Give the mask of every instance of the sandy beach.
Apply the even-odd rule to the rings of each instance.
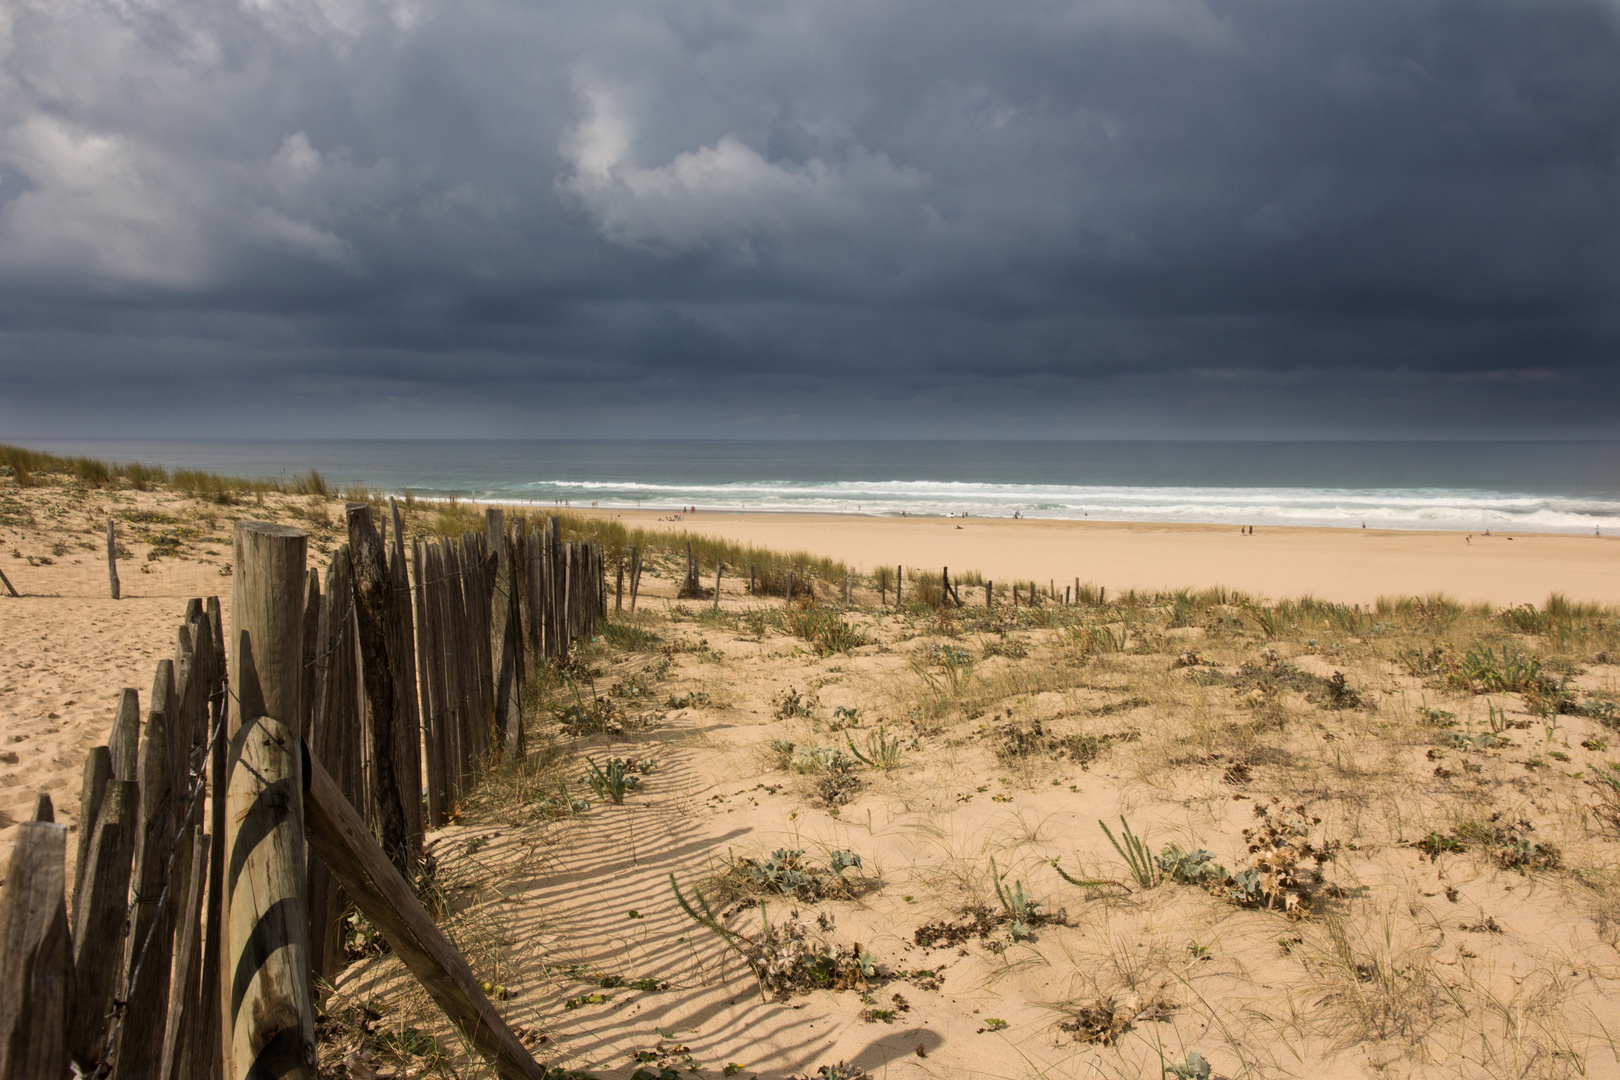
[[[886,609],[864,588],[850,607],[790,608],[727,577],[719,607],[675,599],[680,566],[671,552],[652,558],[630,636],[592,645],[575,667],[530,687],[531,765],[492,777],[428,843],[453,906],[446,924],[480,970],[508,991],[500,1007],[545,1062],[623,1080],[645,1063],[780,1080],[850,1061],[849,1077],[1149,1077],[1197,1052],[1223,1077],[1620,1076],[1608,1031],[1620,1030],[1620,798],[1592,779],[1611,767],[1620,653],[1608,614],[1588,612],[1561,626],[1504,623],[1500,609],[1562,593],[1576,600],[1620,603],[1620,550],[1606,537],[1262,529],[1060,522],[601,512],[625,522],[843,558],[859,571],[884,565],[978,571],[999,582],[1091,582],[1119,592],[1224,585],[1276,601],[1306,595],[1348,603],[1437,592],[1494,605],[1494,613],[1424,609],[1342,625],[1302,607],[1269,631],[1232,605],[984,609],[980,592],[962,610]],[[105,739],[120,686],[146,691],[189,596],[229,596],[230,527],[241,516],[309,526],[312,565],[324,565],[341,539],[339,505],[271,494],[261,505],[216,506],[170,493],[0,486],[0,566],[23,595],[0,604],[0,862],[40,790],[74,828],[84,752]],[[764,920],[818,943],[868,950],[876,965],[851,988],[763,993],[749,967],[673,903],[670,874],[717,903],[734,931],[757,935]],[[1205,852],[1227,872],[1254,864],[1250,836],[1272,816],[1292,858],[1324,857],[1269,895],[1189,878],[1135,883],[1096,823],[1128,820],[1151,844]],[[356,959],[328,1007],[377,1009],[376,1031],[430,1031],[453,1052],[444,1022],[386,955]],[[635,795],[564,817],[541,809],[561,790],[585,795],[584,760],[651,762]],[[1527,654],[1562,678],[1493,691],[1455,666],[1473,644]],[[322,1046],[340,1075],[371,1080],[427,1067],[360,1032]],[[772,854],[797,852],[827,896],[758,885]],[[109,600],[101,529],[120,517],[122,600]],[[826,877],[834,851],[861,857],[842,886]],[[1039,903],[1016,916],[1001,896],[1014,885]],[[585,722],[563,706],[594,699]],[[177,528],[185,541],[147,558]]]
[[[1499,606],[1543,603],[1550,592],[1606,604],[1620,604],[1620,550],[1615,538],[1528,533],[1492,535],[1417,531],[1262,527],[1249,536],[1232,526],[1071,521],[877,517],[828,515],[698,513],[680,516],[648,511],[572,511],[620,518],[628,525],[699,532],[780,550],[804,550],[842,560],[866,572],[883,565],[980,572],[993,581],[1071,584],[1076,580],[1113,589],[1162,590],[1220,585],[1272,599],[1310,595],[1338,602],[1367,605],[1380,597],[1444,592],[1465,603],[1484,601]]]

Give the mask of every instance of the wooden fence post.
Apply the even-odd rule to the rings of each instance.
[[[482,991],[464,958],[448,941],[372,839],[365,822],[344,799],[317,759],[310,758],[304,835],[374,926],[378,928],[400,959],[503,1080],[542,1080],[546,1073],[519,1042]]]
[[[106,546],[109,570],[111,600],[120,600],[120,585],[116,563],[116,541],[114,520],[110,517],[107,521],[106,534]]]
[[[56,1080],[67,1075],[67,1011],[72,986],[71,943],[66,910],[66,828],[57,824],[29,822],[18,825],[15,844],[0,898],[0,1077],[11,1080]]]
[[[642,563],[638,547],[632,547],[631,555],[630,613],[634,615],[639,589],[639,581],[642,567]]]
[[[315,1056],[304,869],[302,751],[288,724],[262,715],[244,718],[232,741],[225,848],[229,862],[225,887],[228,904],[222,986],[228,1067],[225,1080],[271,1077],[315,1080]]]
[[[902,596],[903,566],[897,566],[895,584],[895,591],[896,595],[895,606],[900,607]]]
[[[787,573],[784,594],[784,603],[791,606],[793,587],[794,571],[790,568]]]
[[[0,570],[0,585],[3,585],[9,595],[14,598],[19,598],[19,594],[4,573]]]
[[[625,557],[621,555],[615,558],[616,568],[615,613],[619,613],[623,611]]]
[[[251,908],[268,894],[244,892],[241,912],[235,910],[243,866],[226,876],[226,867],[236,861],[235,848],[247,806],[226,810],[240,785],[258,781],[236,768],[241,731],[257,732],[259,717],[274,717],[288,729],[295,727],[301,714],[304,585],[308,536],[303,530],[261,522],[238,521],[233,538],[232,618],[227,647],[232,691],[228,699],[228,722],[217,743],[212,765],[216,811],[212,824],[215,848],[210,863],[210,919],[214,917],[216,879],[218,888],[219,949],[211,972],[206,954],[204,981],[216,980],[220,1001],[219,1043],[227,1080],[231,1080],[239,996],[233,990],[239,978],[239,962],[248,939],[235,937],[230,925],[235,917],[252,918]],[[254,830],[268,829],[281,809],[267,804],[253,818]],[[307,997],[309,960],[306,943],[301,963],[306,972],[297,979]],[[305,911],[303,866],[298,867],[298,911]],[[273,846],[264,842],[254,852],[268,859]],[[307,923],[298,929],[298,941],[306,941]],[[253,963],[250,958],[246,975],[251,980]]]
[[[308,535],[300,529],[260,522],[244,521],[236,523],[233,548],[232,625],[228,648],[232,686],[229,735],[233,735],[245,720],[272,715],[289,725],[297,725],[301,710],[304,582]]]
[[[985,605],[987,609],[991,608],[993,603],[992,581],[987,579],[985,583]]]
[[[412,863],[408,815],[401,786],[406,776],[405,757],[411,751],[405,744],[407,724],[403,661],[399,654],[398,611],[382,541],[373,523],[368,503],[349,503],[346,510],[349,538],[349,552],[361,655],[362,678],[371,712],[371,784],[383,846],[403,875]]]
[[[721,580],[723,564],[717,563],[716,569],[714,590],[713,609],[718,611],[720,602]]]

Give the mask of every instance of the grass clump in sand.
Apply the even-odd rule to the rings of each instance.
[[[838,611],[831,608],[807,606],[793,608],[784,621],[790,632],[810,643],[818,655],[825,656],[847,652],[867,644],[867,638],[862,631],[846,622]]]

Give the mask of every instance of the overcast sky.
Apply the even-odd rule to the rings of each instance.
[[[989,2],[685,0],[0,0],[0,435],[536,435],[1170,437],[1620,435],[1620,2],[1363,0]]]

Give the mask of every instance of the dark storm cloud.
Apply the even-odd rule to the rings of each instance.
[[[1620,37],[1613,3],[1104,0],[1087,3],[558,3],[410,0],[244,0],[240,3],[17,0],[0,14],[0,423],[13,430],[142,434],[153,420],[203,433],[319,434],[344,421],[358,434],[680,433],[1255,434],[1613,431],[1620,266]]]

